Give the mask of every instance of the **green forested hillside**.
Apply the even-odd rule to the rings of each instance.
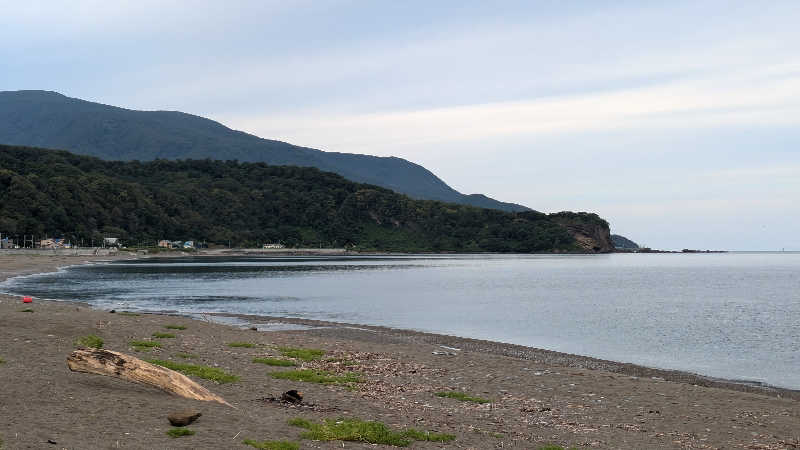
[[[611,238],[615,248],[620,249],[638,249],[641,247],[637,243],[625,237],[620,235],[612,234]]]
[[[420,199],[428,199],[510,211],[528,211],[526,206],[498,201],[479,194],[465,195],[453,189],[426,168],[401,158],[322,151],[267,139],[230,129],[219,123],[202,117],[175,111],[136,111],[68,97],[55,92],[41,91],[0,91],[0,144],[62,149],[107,160],[203,159],[230,160],[310,167],[339,174],[352,181],[377,185]]]
[[[567,228],[548,215],[536,212],[512,213],[433,201],[414,200],[381,187],[350,182],[338,175],[311,168],[205,160],[134,162],[112,162],[65,152],[0,145],[0,232],[12,235],[30,234],[66,237],[75,241],[111,236],[131,241],[165,239],[195,240],[244,246],[280,241],[290,246],[355,246],[359,249],[410,251],[468,251],[523,252],[580,251],[580,247]],[[594,217],[608,229],[607,223],[595,215],[582,213],[581,218]]]

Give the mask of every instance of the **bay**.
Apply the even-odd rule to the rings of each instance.
[[[14,278],[0,284],[0,291],[43,298],[85,301],[99,308],[184,313],[215,312],[305,318],[410,329],[518,344],[660,368],[684,370],[710,376],[765,383],[800,390],[800,253],[777,253],[561,255],[432,255],[317,257],[158,258],[70,267],[55,273]]]

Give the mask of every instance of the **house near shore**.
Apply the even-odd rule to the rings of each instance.
[[[39,247],[49,249],[68,248],[72,247],[70,242],[68,242],[63,238],[47,238],[39,241]]]
[[[103,239],[103,243],[104,247],[114,247],[119,248],[120,245],[119,238],[110,237],[106,237]]]
[[[281,249],[285,248],[285,245],[278,243],[270,243],[266,244],[263,244],[263,248],[266,249]]]
[[[187,242],[191,242],[192,241],[172,240],[162,240],[158,241],[158,248],[176,249],[189,248],[185,246]]]
[[[184,249],[207,248],[207,244],[194,241],[185,241],[177,240],[173,241],[167,240],[159,240],[158,243],[158,247],[162,248],[173,249]]]

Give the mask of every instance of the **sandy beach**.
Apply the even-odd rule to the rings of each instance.
[[[253,448],[242,443],[245,439],[294,441],[302,448],[376,448],[375,444],[301,439],[303,429],[287,424],[290,419],[303,418],[317,423],[325,419],[354,418],[379,421],[397,430],[412,429],[455,435],[453,442],[413,442],[409,448],[536,449],[548,444],[571,448],[637,449],[694,448],[800,449],[800,395],[795,391],[760,388],[673,371],[664,371],[518,346],[400,330],[285,319],[280,322],[307,326],[303,330],[263,331],[182,317],[152,314],[131,315],[94,310],[83,304],[34,300],[33,304],[23,304],[18,297],[0,295],[0,437],[3,449],[32,448],[82,449]],[[241,377],[235,382],[221,384],[195,377],[191,378],[226,400],[235,408],[177,397],[150,387],[101,376],[69,371],[65,362],[77,339],[89,335],[102,337],[105,348],[142,358],[210,366]],[[0,255],[0,278],[47,271],[92,260],[88,257]],[[361,383],[323,384],[272,378],[269,373],[305,368],[360,377]],[[203,416],[188,427],[197,434],[178,438],[168,436],[168,413],[188,408],[200,410]],[[286,347],[324,350],[324,356],[310,361],[284,356],[280,349]],[[296,405],[271,400],[292,388],[304,392],[304,403]],[[436,392],[456,392],[487,399],[485,404],[435,396]],[[292,360],[298,367],[275,367],[253,362],[254,357]],[[152,341],[161,345],[145,351],[131,347],[131,341]],[[240,317],[253,323],[266,323],[277,319]],[[171,332],[176,337],[155,339],[153,333]],[[231,347],[231,343],[253,344],[247,347]]]

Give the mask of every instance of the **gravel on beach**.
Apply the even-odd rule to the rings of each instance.
[[[413,429],[455,435],[451,442],[412,442],[410,448],[512,448],[535,449],[548,444],[571,448],[617,448],[621,449],[710,448],[779,449],[800,448],[800,404],[796,392],[736,384],[675,371],[665,371],[518,346],[409,331],[295,320],[281,320],[308,327],[302,330],[264,331],[177,316],[153,314],[132,315],[95,310],[78,303],[35,300],[24,305],[19,298],[0,294],[0,438],[3,448],[93,449],[98,448],[254,448],[243,444],[244,439],[296,441],[303,448],[377,448],[367,443],[301,439],[303,429],[288,425],[289,419],[304,418],[318,423],[325,419],[354,418],[379,421],[397,430]],[[66,359],[79,338],[90,335],[102,337],[103,347],[141,358],[207,366],[241,377],[238,381],[221,384],[189,376],[226,400],[235,408],[176,397],[156,389],[108,377],[68,371]],[[85,262],[86,257],[0,256],[0,279],[21,274],[49,271],[65,265]],[[177,438],[169,437],[169,413],[195,409],[203,414],[188,427],[196,434]],[[271,373],[298,369],[328,374],[344,381],[323,384],[271,377]],[[287,347],[325,350],[324,356],[309,360],[284,355]],[[281,402],[281,394],[293,389],[303,393],[302,404]],[[252,361],[256,358],[291,360],[297,367],[278,367]],[[486,403],[435,395],[448,392],[462,393]],[[131,341],[156,341],[160,347],[134,348]],[[175,338],[154,338],[153,333],[173,333]],[[256,324],[271,319],[242,317]]]

